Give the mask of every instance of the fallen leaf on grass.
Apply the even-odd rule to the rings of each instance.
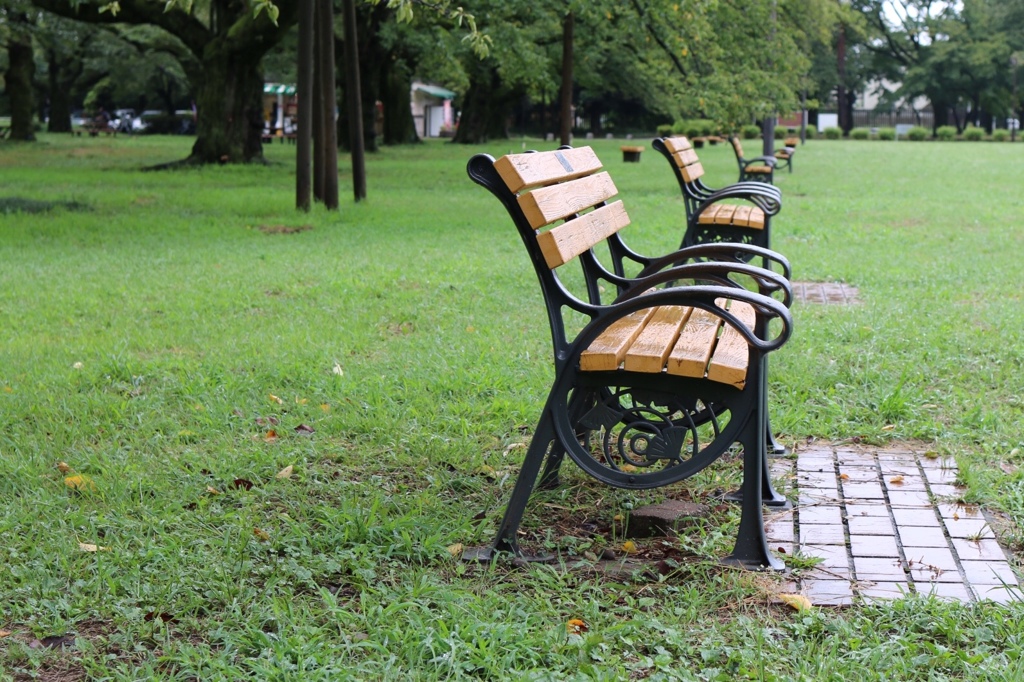
[[[340,364],[336,362],[332,368],[332,372],[336,375],[340,376],[344,376],[344,371]]]
[[[779,594],[778,597],[781,601],[794,609],[798,611],[802,611],[810,609],[812,605],[811,601],[806,596],[797,594]]]
[[[477,470],[477,474],[493,479],[497,477],[497,473],[495,469],[488,465],[481,465]]]
[[[320,409],[325,412],[327,412],[331,409],[329,404],[325,403],[321,404],[320,405]]]
[[[283,404],[284,401],[279,397],[273,394],[268,394],[270,400],[279,404]]]
[[[573,618],[566,623],[566,627],[568,634],[572,634],[581,635],[589,630],[589,627],[583,619]]]
[[[886,425],[882,427],[883,432],[884,431],[891,431],[895,429],[895,425]]]
[[[71,634],[65,634],[67,635],[45,637],[41,639],[34,639],[28,645],[30,649],[67,647],[73,647],[75,644],[75,635]]]
[[[276,425],[280,422],[277,418],[271,415],[267,417],[257,417],[254,422],[259,426]]]
[[[293,465],[288,465],[276,474],[274,478],[281,479],[286,479],[290,478],[293,472]]]
[[[300,424],[293,429],[296,433],[308,435],[315,433],[315,429],[305,424]]]
[[[206,488],[206,492],[212,495],[221,495],[220,491],[215,488],[211,486],[207,486]]]
[[[88,552],[109,551],[110,547],[99,546],[94,544],[86,543],[79,542],[79,548],[83,551]]]
[[[64,483],[67,488],[78,491],[96,491],[97,489],[92,480],[87,476],[79,474],[67,477],[64,479]]]
[[[639,550],[634,542],[630,540],[626,540],[622,545],[622,549],[625,553],[630,554],[636,554]]]
[[[457,557],[461,555],[463,551],[463,543],[456,543],[447,547],[447,550],[452,557]]]
[[[61,473],[67,473],[71,471],[71,468],[66,462],[60,461],[56,466]]]
[[[999,466],[1002,471],[1007,474],[1011,475],[1017,472],[1017,468],[1010,464],[1003,462]]]
[[[7,630],[0,630],[0,638],[4,638],[9,636],[13,633],[12,632]]]
[[[151,611],[144,616],[144,622],[150,622],[158,619],[165,623],[172,622],[176,622],[175,617],[165,612],[161,612]]]
[[[253,532],[254,535],[258,540],[266,542],[266,541],[270,541],[271,537],[266,531],[261,529],[257,527],[254,527]]]
[[[274,430],[270,430],[265,434],[264,439],[265,441],[270,442],[274,441],[278,439],[278,433]]]
[[[249,490],[254,487],[254,483],[246,479],[236,478],[233,482],[233,486],[236,488],[241,488],[245,490]]]

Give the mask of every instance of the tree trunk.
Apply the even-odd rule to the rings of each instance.
[[[10,17],[12,30],[8,43],[8,68],[5,75],[6,91],[11,103],[10,140],[35,141],[34,126],[34,118],[35,110],[33,92],[33,83],[35,68],[31,36],[17,24],[27,25],[27,19],[24,14],[15,14]]]
[[[382,141],[386,145],[417,143],[421,141],[415,126],[410,104],[411,78],[404,64],[395,59],[390,64],[391,68],[382,74],[381,98],[384,108],[384,116]]]
[[[478,62],[474,67],[470,80],[470,85],[463,99],[460,123],[452,142],[474,144],[486,142],[492,139],[503,139],[508,137],[506,125],[508,112],[512,110],[516,98],[515,94],[505,91],[496,67],[492,64]]]
[[[195,163],[263,162],[262,142],[263,112],[262,98],[263,78],[258,65],[262,55],[229,48],[228,39],[218,36],[211,41],[204,52],[200,73],[191,79],[196,86],[197,122],[197,138],[188,161]]]
[[[560,120],[560,144],[569,145],[572,141],[572,128],[573,62],[574,16],[570,10],[564,18],[563,29],[563,41],[561,81]]]
[[[68,133],[72,131],[71,118],[71,100],[70,95],[71,83],[63,77],[65,73],[63,67],[54,50],[47,50],[49,100],[49,113],[47,131],[53,133]]]

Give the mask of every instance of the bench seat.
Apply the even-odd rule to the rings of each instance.
[[[698,215],[698,224],[707,224],[730,225],[761,229],[765,228],[765,212],[756,206],[717,203],[709,206]]]
[[[607,329],[580,355],[580,371],[608,371],[621,370],[655,374],[663,372],[674,375],[715,381],[742,389],[746,382],[748,359],[747,343],[735,330],[714,314],[687,306],[662,306],[638,311],[617,321]],[[756,318],[753,308],[744,302],[733,302],[729,309],[752,331]],[[724,306],[725,302],[720,298],[717,303]]]

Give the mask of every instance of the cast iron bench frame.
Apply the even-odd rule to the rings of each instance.
[[[789,136],[784,139],[784,148],[780,150],[776,150],[774,154],[776,161],[776,167],[780,169],[786,167],[791,174],[792,170],[792,163],[796,148],[800,142],[800,138]]]
[[[649,260],[628,250],[617,233],[630,222],[620,201],[608,202],[618,192],[591,148],[583,148],[510,155],[497,160],[483,153],[472,157],[467,169],[471,179],[488,189],[505,207],[518,230],[532,262],[544,296],[553,343],[555,378],[492,546],[465,552],[464,559],[491,560],[502,550],[523,557],[516,537],[530,496],[536,485],[555,486],[565,454],[591,476],[614,487],[641,489],[669,485],[700,472],[739,443],[743,450],[742,512],[734,551],[723,561],[751,569],[783,569],[785,565],[770,553],[764,531],[761,503],[788,504],[771,486],[767,468],[767,400],[765,355],[786,343],[793,325],[788,308],[792,295],[786,276],[745,263],[756,255],[789,269],[786,259],[765,249],[738,244],[707,244]],[[689,323],[710,320],[710,340],[692,344],[706,354],[696,374],[683,376],[663,364],[670,350],[689,350]],[[631,366],[631,355],[660,320],[677,325],[675,335],[653,367]],[[637,277],[624,277],[603,266],[593,247],[612,241],[647,264]],[[559,268],[574,261],[583,268],[586,301],[573,294],[557,273]],[[564,316],[567,309],[591,318],[581,331],[573,335]],[[619,340],[620,329],[635,329],[623,352],[607,350]],[[618,294],[612,303],[601,302],[602,281]],[[745,288],[733,278],[744,278],[757,284],[757,293]],[[720,347],[726,350],[716,371]],[[706,261],[716,254],[724,260]],[[781,292],[783,301],[770,297]]]
[[[734,135],[730,139],[739,169],[739,182],[754,181],[773,183],[773,174],[777,161],[775,156],[765,156],[745,158],[740,138]]]

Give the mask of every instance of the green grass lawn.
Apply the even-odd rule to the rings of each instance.
[[[342,210],[297,213],[294,207],[294,147],[274,143],[268,166],[143,174],[138,168],[186,156],[189,138],[75,138],[43,135],[37,145],[0,144],[0,679],[330,680],[343,679],[1024,680],[1024,606],[958,605],[926,599],[795,613],[771,604],[777,578],[723,569],[714,560],[729,551],[739,510],[718,509],[710,526],[676,543],[681,556],[667,575],[605,576],[553,566],[467,565],[452,560],[449,546],[484,544],[496,527],[552,376],[550,338],[538,287],[516,232],[498,202],[464,175],[469,156],[554,145],[517,139],[475,148],[433,142],[369,156],[369,200],[352,204],[349,167],[342,165]],[[957,458],[969,497],[1005,520],[1002,539],[1019,553],[1024,549],[1024,324],[1020,174],[1024,145],[813,141],[797,152],[793,174],[779,174],[785,207],[773,226],[774,247],[791,259],[797,280],[843,281],[859,288],[862,306],[795,306],[795,335],[771,360],[772,420],[784,440],[922,441]],[[571,472],[564,488],[535,497],[524,524],[526,544],[558,551],[566,561],[622,542],[614,533],[587,537],[580,525],[614,526],[613,516],[668,495],[700,497],[738,479],[737,463],[722,463],[670,491],[616,492]],[[617,141],[596,141],[635,223],[626,237],[642,253],[666,253],[681,237],[683,202],[667,164],[648,147],[640,164],[622,164]],[[700,150],[714,186],[736,179],[731,149],[721,145]],[[11,197],[85,205],[36,213],[4,211]],[[65,635],[76,636],[73,648],[32,644]],[[583,619],[589,630],[569,635],[566,622]]]

